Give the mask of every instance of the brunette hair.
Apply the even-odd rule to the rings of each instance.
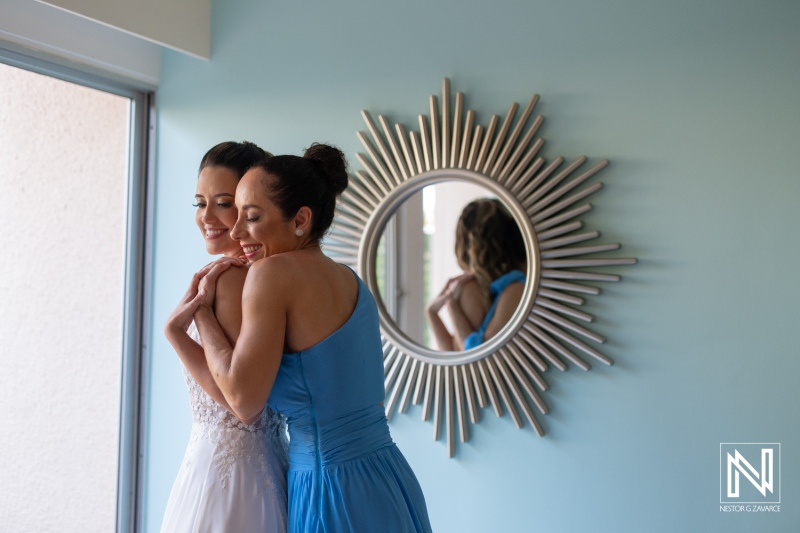
[[[486,198],[473,201],[464,208],[458,222],[456,230],[455,254],[460,267],[466,271],[474,273],[477,281],[483,292],[485,297],[489,298],[489,286],[492,281],[514,269],[521,268],[526,262],[525,245],[519,228],[511,215],[499,200]]]
[[[252,142],[246,141],[241,142],[226,141],[218,144],[211,148],[203,157],[199,166],[198,173],[208,166],[219,166],[232,170],[240,178],[251,168],[260,162],[270,157],[272,154],[262,149]]]
[[[293,218],[301,207],[306,206],[312,211],[312,226],[308,234],[311,239],[320,240],[329,229],[333,221],[337,196],[345,190],[348,184],[347,164],[344,154],[338,148],[324,144],[314,143],[305,151],[303,156],[284,155],[274,156],[261,161],[257,165],[274,178],[267,183],[271,199],[280,209],[285,219]]]

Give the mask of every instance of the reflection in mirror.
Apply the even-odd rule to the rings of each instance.
[[[469,183],[455,180],[425,187],[404,201],[384,228],[378,247],[376,262],[379,295],[392,319],[407,336],[421,345],[444,351],[459,351],[477,346],[497,333],[511,317],[520,302],[525,283],[526,258],[524,244],[518,227],[506,209],[486,188]]]

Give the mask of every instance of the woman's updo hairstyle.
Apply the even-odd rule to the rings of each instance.
[[[239,142],[228,141],[220,143],[213,147],[203,156],[197,173],[201,172],[205,167],[217,166],[226,168],[236,173],[239,179],[251,168],[271,156],[272,154],[262,149],[252,142],[247,141]]]
[[[262,161],[259,165],[274,178],[267,183],[271,199],[281,210],[286,220],[295,216],[301,207],[306,206],[312,211],[312,226],[308,236],[314,240],[320,240],[329,229],[333,221],[337,196],[345,190],[348,184],[347,164],[343,152],[332,146],[314,143],[307,149],[302,157],[287,155],[275,156]]]

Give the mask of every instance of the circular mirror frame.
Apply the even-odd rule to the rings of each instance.
[[[367,152],[356,155],[365,170],[356,172],[338,203],[335,222],[323,245],[325,252],[339,261],[356,267],[373,295],[379,295],[375,265],[379,239],[388,220],[404,200],[427,185],[458,179],[484,186],[508,208],[522,232],[528,259],[525,288],[518,308],[500,332],[476,348],[461,352],[440,352],[418,344],[403,333],[391,319],[381,299],[376,297],[383,343],[387,419],[396,411],[405,412],[411,404],[422,404],[422,420],[433,418],[434,440],[439,440],[444,425],[450,458],[455,455],[456,425],[461,442],[469,441],[469,424],[479,424],[481,409],[490,405],[499,418],[506,408],[517,427],[524,427],[520,410],[540,437],[545,433],[533,410],[532,405],[543,415],[550,412],[540,394],[549,388],[541,374],[551,366],[563,371],[567,369],[566,361],[586,371],[591,367],[582,357],[588,356],[609,366],[612,361],[579,338],[603,344],[605,339],[574,321],[590,323],[595,317],[573,308],[585,302],[578,294],[599,295],[601,290],[591,283],[620,281],[619,275],[572,269],[636,264],[636,258],[589,258],[585,256],[620,249],[618,243],[583,246],[579,244],[600,237],[597,231],[579,232],[584,223],[575,219],[593,208],[589,203],[573,206],[603,188],[600,182],[572,192],[609,164],[605,159],[569,179],[588,159],[583,156],[560,169],[565,159],[557,156],[548,165],[538,154],[545,141],[535,136],[543,121],[541,114],[527,125],[539,97],[535,95],[512,128],[519,104],[513,103],[501,126],[499,116],[493,115],[487,126],[475,125],[475,111],[463,112],[464,95],[457,92],[452,117],[449,80],[444,78],[440,116],[437,96],[430,95],[430,116],[419,115],[419,130],[408,133],[400,123],[392,129],[386,117],[380,115],[381,133],[366,110],[361,112],[369,131],[356,133]]]
[[[376,208],[365,227],[358,257],[358,269],[363,275],[369,289],[375,295],[379,295],[377,275],[375,267],[379,241],[387,222],[405,200],[428,185],[449,181],[463,181],[482,186],[497,197],[508,209],[520,229],[525,245],[528,262],[525,289],[516,311],[500,332],[477,347],[466,351],[452,352],[440,351],[421,345],[406,335],[390,317],[381,298],[376,298],[382,332],[401,350],[426,363],[448,366],[468,364],[479,360],[497,351],[520,329],[530,313],[537,292],[539,253],[535,232],[528,216],[523,207],[507,189],[482,174],[469,170],[449,168],[429,171],[414,177],[392,190]]]

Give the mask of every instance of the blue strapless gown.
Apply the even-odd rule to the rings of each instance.
[[[431,528],[422,491],[409,465],[391,438],[383,405],[379,405],[384,399],[382,350],[376,304],[365,284],[356,276],[358,283],[358,296],[355,311],[341,328],[316,345],[304,351],[284,355],[269,400],[269,405],[286,416],[290,435],[288,483],[288,529],[290,533],[430,532]]]

